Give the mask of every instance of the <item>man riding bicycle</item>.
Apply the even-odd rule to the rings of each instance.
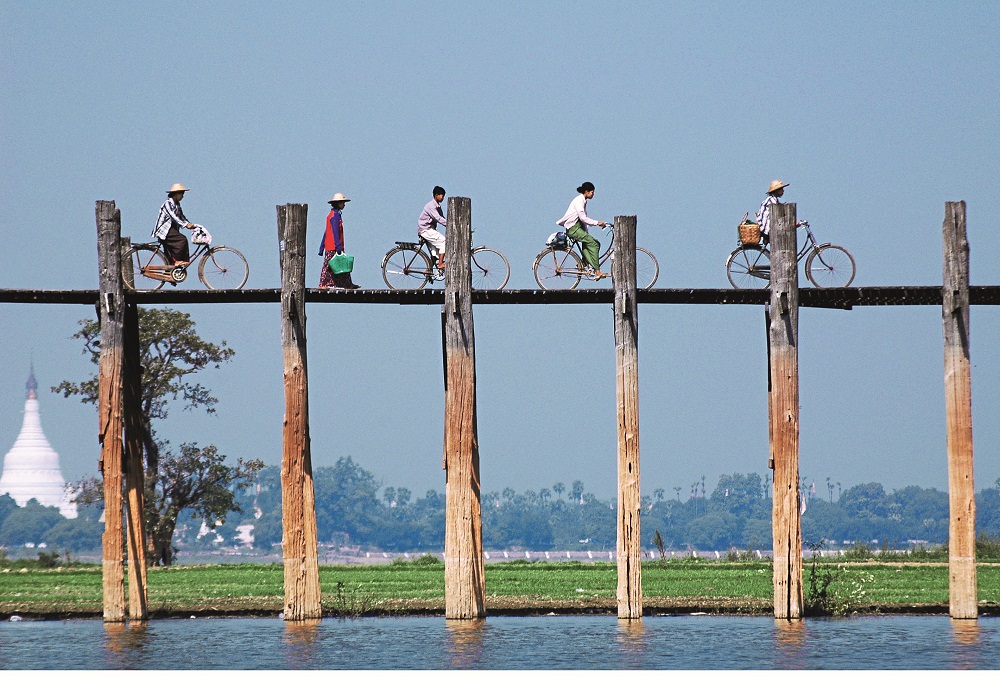
[[[443,215],[441,205],[446,193],[443,187],[435,186],[432,193],[433,199],[425,205],[418,219],[418,225],[417,234],[428,243],[431,249],[432,257],[436,259],[436,267],[438,274],[442,274],[444,267],[444,257],[446,242],[446,236],[436,229],[439,223],[442,227],[447,227],[447,220]]]
[[[767,197],[764,199],[755,215],[760,228],[762,245],[767,245],[769,241],[770,221],[770,207],[776,204],[781,205],[780,199],[783,195],[784,189],[789,184],[776,179],[771,182],[769,187]],[[803,225],[805,221],[797,221],[796,227]]]
[[[162,246],[168,262],[176,266],[186,266],[190,261],[188,238],[178,231],[181,226],[192,231],[198,227],[187,220],[180,205],[185,193],[190,190],[179,183],[175,183],[167,192],[168,198],[161,207],[153,233]]]

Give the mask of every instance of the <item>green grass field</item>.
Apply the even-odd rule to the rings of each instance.
[[[281,565],[242,565],[182,566],[149,570],[149,608],[152,616],[225,615],[275,615],[283,606],[283,570]],[[770,562],[718,562],[683,560],[666,563],[646,562],[642,572],[644,604],[650,611],[708,611],[722,613],[770,614],[772,594]],[[510,562],[486,565],[487,610],[497,613],[600,612],[615,611],[617,572],[614,564]],[[321,566],[324,611],[329,614],[433,614],[444,612],[444,565],[407,563],[375,566]],[[842,605],[842,614],[854,611],[927,611],[926,607],[945,607],[948,599],[948,573],[947,564],[821,562],[818,571],[835,577],[830,587],[833,601]],[[0,616],[99,616],[102,610],[101,571],[97,565],[48,569],[0,569]],[[979,564],[979,603],[993,609],[1000,599],[1000,564]],[[811,563],[805,563],[805,594],[809,598]]]

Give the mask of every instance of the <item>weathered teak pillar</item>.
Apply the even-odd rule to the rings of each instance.
[[[975,619],[978,615],[978,599],[975,548],[975,506],[973,464],[973,439],[971,405],[971,391],[969,303],[969,248],[966,230],[966,206],[964,201],[946,202],[943,229],[943,278],[942,311],[944,335],[944,371],[949,479],[950,518],[949,541],[950,616],[955,619]]]
[[[124,321],[124,374],[123,395],[124,403],[126,508],[127,514],[127,552],[129,567],[128,593],[129,619],[133,621],[145,621],[148,617],[147,567],[147,540],[144,523],[145,509],[141,406],[141,375],[138,309],[134,302],[128,301],[125,306]],[[128,238],[124,238],[123,249],[129,246]]]
[[[485,616],[485,589],[482,535],[480,475],[476,407],[475,347],[471,293],[470,251],[471,247],[471,202],[470,198],[450,197],[448,212],[449,227],[446,248],[446,278],[444,299],[445,403],[445,428],[444,432],[446,488],[445,566],[445,602],[447,619],[477,619]]]
[[[775,619],[800,619],[803,615],[802,550],[799,477],[799,422],[798,313],[799,309],[796,224],[796,204],[784,204],[771,206],[771,299],[769,309],[770,319],[771,389],[769,410],[771,447],[773,457],[773,561],[774,615]]]
[[[767,384],[768,418],[769,422],[768,431],[769,442],[768,453],[768,468],[773,471],[774,467],[774,455],[772,434],[773,430],[770,421],[772,417],[771,409],[772,405],[771,352],[770,331],[771,327],[770,310],[770,304],[766,304],[764,309],[767,363]]]
[[[278,210],[282,286],[281,297],[281,332],[284,366],[285,414],[283,425],[283,453],[281,471],[282,489],[283,549],[285,602],[284,613],[286,621],[302,621],[322,618],[321,595],[318,566],[318,545],[309,433],[305,295],[305,259],[307,204],[289,204]]]
[[[97,201],[96,206],[98,245],[99,277],[98,309],[101,329],[101,346],[99,362],[99,441],[101,448],[99,467],[104,479],[105,523],[102,566],[103,580],[103,618],[109,622],[125,622],[124,535],[122,486],[123,474],[123,359],[125,303],[121,264],[121,217],[114,201]]]
[[[615,218],[614,257],[612,264],[612,277],[614,285],[614,322],[616,353],[616,391],[618,414],[618,463],[617,588],[618,618],[623,619],[640,619],[643,614],[641,575],[640,490],[638,376],[638,314],[636,296],[636,216],[619,216]]]

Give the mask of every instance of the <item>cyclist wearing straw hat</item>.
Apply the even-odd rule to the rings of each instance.
[[[761,244],[766,245],[769,241],[770,219],[770,207],[775,204],[781,205],[780,199],[783,195],[784,188],[789,185],[775,178],[770,184],[767,197],[764,199],[756,213],[756,220],[760,226],[761,236]],[[798,221],[796,227],[801,226],[804,221]]]
[[[175,183],[167,192],[168,198],[161,207],[153,234],[159,241],[167,256],[167,260],[175,265],[184,266],[188,264],[190,259],[188,238],[178,231],[181,226],[192,231],[196,226],[187,220],[180,205],[185,193],[190,190],[179,183]]]

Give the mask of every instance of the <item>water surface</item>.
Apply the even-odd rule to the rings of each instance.
[[[658,616],[631,623],[604,616],[543,616],[539,617],[493,617],[477,622],[450,622],[440,617],[329,619],[310,624],[289,624],[277,619],[211,619],[159,620],[136,626],[106,625],[101,621],[0,622],[0,669],[16,670],[119,669],[155,670],[274,669],[372,670],[451,669],[540,670],[556,669],[587,670],[643,669],[650,670],[837,670],[1000,669],[1000,618],[958,623],[941,616],[890,616],[808,620],[789,624],[764,617],[699,616]]]

